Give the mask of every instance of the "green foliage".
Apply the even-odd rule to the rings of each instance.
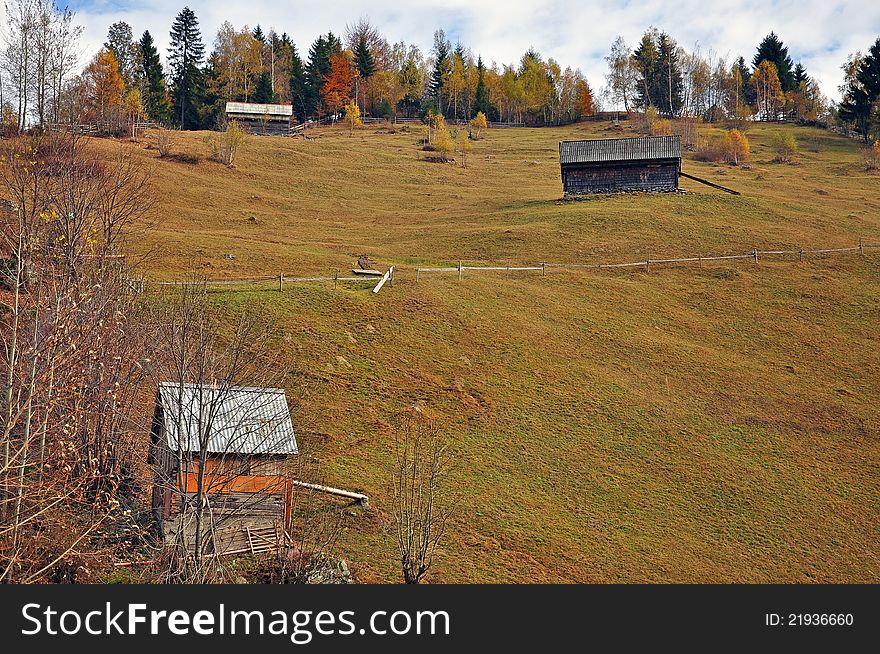
[[[271,74],[267,71],[263,71],[259,76],[252,97],[252,101],[256,103],[275,103],[277,99],[272,87]]]
[[[359,39],[354,51],[354,62],[360,77],[365,79],[370,77],[375,74],[376,70],[375,60],[367,42],[366,38],[362,35]]]
[[[675,116],[681,111],[683,84],[681,66],[678,58],[677,45],[669,35],[651,29],[643,35],[642,39],[633,54],[633,63],[640,76],[637,86],[638,92],[637,104],[643,108],[654,107],[662,114],[668,116]]]
[[[793,65],[787,49],[777,35],[773,31],[760,42],[753,60],[753,67],[756,68],[765,60],[773,63],[776,67],[783,92],[793,91],[798,87],[792,71]]]
[[[799,149],[797,141],[792,133],[787,131],[784,132],[780,131],[774,133],[771,138],[771,147],[775,155],[775,161],[782,163],[790,162]]]
[[[859,62],[855,69],[855,74],[847,82],[844,91],[844,96],[839,108],[839,115],[842,120],[855,126],[862,135],[865,143],[869,143],[872,133],[880,136],[880,70],[880,38],[878,38],[869,50],[868,54]]]
[[[172,25],[168,58],[171,74],[171,86],[174,115],[181,129],[195,129],[199,127],[200,106],[203,102],[204,88],[200,67],[204,59],[204,48],[197,17],[191,9],[185,7],[178,15]]]
[[[146,113],[150,120],[164,124],[170,123],[171,117],[171,111],[163,68],[160,59],[159,54],[149,31],[145,31],[139,43],[141,74],[143,81],[142,99]]]

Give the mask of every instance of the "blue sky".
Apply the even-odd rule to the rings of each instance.
[[[245,2],[211,2],[192,0],[188,3],[200,19],[204,40],[210,48],[216,28],[226,19],[237,26],[258,24],[288,32],[303,52],[317,36],[330,30],[341,35],[346,24],[367,15],[391,42],[402,40],[419,45],[426,53],[430,47],[434,30],[442,27],[454,41],[458,39],[486,60],[507,63],[515,61],[530,46],[566,65],[582,69],[595,89],[604,85],[604,55],[618,33],[632,45],[650,24],[670,33],[683,47],[730,58],[743,54],[750,61],[759,40],[773,29],[783,39],[795,61],[801,60],[829,97],[836,100],[841,79],[840,66],[850,52],[867,49],[880,35],[880,1],[876,0],[611,0],[404,0],[337,0],[321,3],[278,0],[249,0]],[[164,55],[171,21],[186,3],[179,0],[153,0],[149,3],[100,0],[82,0],[70,3],[85,27],[84,60],[100,47],[110,23],[120,19],[129,22],[137,35],[149,28]]]

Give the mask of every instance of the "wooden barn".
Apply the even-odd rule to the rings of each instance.
[[[267,104],[236,102],[227,102],[225,112],[227,122],[234,121],[238,122],[240,126],[251,134],[266,135],[278,135],[285,136],[289,133],[293,111],[292,105]]]
[[[199,488],[203,490],[202,528],[204,552],[225,553],[254,550],[254,543],[281,542],[290,523],[292,481],[286,473],[288,458],[297,454],[297,444],[284,390],[274,388],[224,387],[164,382],[159,384],[155,401],[149,457],[154,473],[152,505],[161,536],[166,544],[182,544],[191,550],[194,546],[195,518],[199,501]]]
[[[681,164],[681,136],[656,136],[652,137],[563,141],[559,145],[560,161],[565,197],[589,194],[600,194],[622,192],[669,192],[677,190]]]

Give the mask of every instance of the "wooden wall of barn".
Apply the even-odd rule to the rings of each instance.
[[[562,171],[564,191],[566,195],[572,195],[637,191],[675,191],[678,187],[678,161],[668,162],[640,162],[624,164],[618,162],[599,164],[565,166]]]

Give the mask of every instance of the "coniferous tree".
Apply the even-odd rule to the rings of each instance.
[[[478,80],[475,92],[475,97],[473,111],[474,116],[481,112],[487,117],[491,115],[492,110],[485,81],[485,67],[480,56],[478,56],[477,63]]]
[[[341,41],[331,32],[324,36],[320,36],[312,45],[309,51],[308,61],[306,65],[306,91],[305,108],[306,114],[311,114],[317,111],[321,104],[322,94],[325,79],[330,72],[330,60],[332,55],[342,51]]]
[[[265,35],[259,24],[258,23],[253,32],[253,38],[260,42],[264,44],[266,40]]]
[[[844,91],[844,96],[839,108],[839,115],[843,120],[854,124],[867,144],[870,140],[872,125],[875,121],[880,122],[880,38],[878,38],[861,61],[856,71],[855,76]]]
[[[787,49],[777,35],[773,31],[760,42],[752,64],[754,69],[757,69],[761,62],[765,60],[775,64],[783,92],[788,92],[797,88],[792,71],[793,65]]]
[[[633,53],[632,61],[639,74],[637,105],[644,109],[656,105],[656,84],[657,69],[660,55],[657,49],[655,38],[658,36],[656,30],[648,30],[643,36]]]
[[[660,112],[668,116],[675,116],[679,114],[682,104],[682,95],[683,83],[680,65],[677,52],[677,46],[674,40],[665,33],[661,33],[657,41],[658,60],[655,76],[654,103]]]
[[[142,88],[142,98],[145,110],[150,119],[164,124],[171,121],[171,110],[167,95],[165,77],[159,54],[149,31],[145,31],[139,43],[141,75],[143,79]]]
[[[276,100],[272,86],[271,76],[268,71],[264,71],[259,75],[252,97],[252,101],[256,103],[274,103]]]
[[[354,50],[354,62],[359,75],[362,79],[366,79],[375,74],[376,70],[375,60],[365,37],[361,36]]]
[[[802,83],[807,81],[809,77],[805,68],[800,61],[798,62],[792,72],[794,84],[794,89],[799,89],[801,84]]]
[[[295,47],[291,42],[290,47],[291,47],[289,91],[294,113],[300,121],[304,121],[307,113],[306,103],[308,95],[308,91],[306,70],[302,60]]]
[[[436,30],[434,37],[434,66],[431,75],[429,85],[429,95],[433,98],[440,113],[443,114],[442,93],[451,69],[450,52],[451,46],[445,35],[444,30]]]
[[[199,127],[199,109],[202,101],[203,85],[200,67],[204,58],[204,48],[196,14],[186,6],[175,19],[170,34],[171,39],[168,56],[171,73],[171,84],[174,113],[181,129],[193,129]]]
[[[113,52],[118,62],[119,72],[128,88],[140,86],[138,47],[134,41],[131,27],[125,21],[118,21],[110,26],[104,47]]]

